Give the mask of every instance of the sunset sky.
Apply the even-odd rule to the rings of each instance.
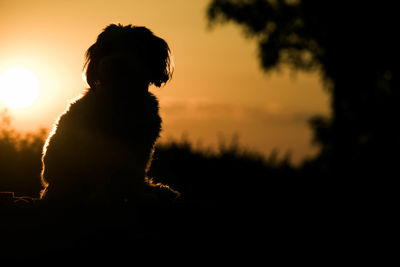
[[[229,24],[209,29],[206,18],[206,8],[210,0],[133,0],[129,1],[75,0],[0,0],[0,74],[12,67],[24,68],[34,73],[39,79],[40,91],[37,101],[30,107],[23,109],[10,109],[14,127],[21,131],[34,131],[41,127],[49,128],[71,99],[75,98],[86,88],[81,76],[85,52],[105,26],[111,23],[131,24],[145,26],[167,41],[174,55],[175,71],[172,81],[162,88],[153,88],[152,92],[159,97],[163,124],[162,138],[166,140],[170,138],[180,139],[184,132],[194,144],[201,142],[203,147],[215,146],[222,135],[229,141],[233,134],[238,133],[241,145],[268,155],[275,147],[283,154],[289,149],[292,153],[292,158],[295,163],[307,155],[311,155],[316,152],[311,145],[311,131],[306,121],[309,117],[316,114],[329,114],[329,95],[323,88],[317,73],[292,73],[284,68],[279,72],[264,74],[259,65],[255,40],[246,39],[237,25]],[[4,104],[0,101],[0,109],[4,109]]]

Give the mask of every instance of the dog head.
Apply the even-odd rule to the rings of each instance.
[[[158,87],[164,84],[172,77],[173,69],[173,63],[171,57],[171,53],[168,44],[162,39],[156,36],[148,28],[129,25],[125,26],[118,24],[111,24],[105,28],[99,36],[94,44],[87,50],[85,67],[86,71],[86,80],[92,90],[100,85],[106,87],[133,83],[143,85],[147,87],[152,84]]]

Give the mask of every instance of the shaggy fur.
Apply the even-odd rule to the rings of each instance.
[[[147,90],[151,84],[159,87],[170,79],[172,74],[172,65],[169,48],[166,42],[144,27],[113,25],[106,27],[86,53],[86,77],[90,88],[83,96],[71,104],[59,118],[53,131],[47,139],[43,153],[42,181],[44,188],[40,197],[47,200],[83,204],[112,204],[141,199],[157,185],[149,184],[146,173],[150,163],[155,142],[161,132],[161,122],[157,98]],[[158,187],[163,190],[167,187],[163,185]],[[173,194],[173,190],[168,190]]]

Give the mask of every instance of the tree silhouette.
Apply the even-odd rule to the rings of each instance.
[[[332,174],[338,179],[367,181],[369,176],[375,180],[390,176],[397,171],[396,164],[400,143],[400,138],[395,129],[399,107],[398,73],[399,45],[395,27],[396,9],[392,1],[355,2],[351,1],[286,0],[213,0],[208,7],[207,13],[210,24],[233,22],[243,27],[247,36],[257,41],[261,66],[266,72],[286,64],[295,70],[307,71],[319,70],[325,85],[331,94],[332,118],[316,117],[310,120],[314,131],[315,143],[322,147],[318,161],[323,162],[328,175]]]

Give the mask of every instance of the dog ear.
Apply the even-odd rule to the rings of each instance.
[[[86,80],[91,88],[95,88],[98,84],[100,79],[98,69],[98,67],[103,56],[104,56],[108,46],[114,42],[120,39],[121,29],[124,28],[122,25],[110,24],[101,32],[97,38],[96,42],[86,51],[84,69],[86,73]],[[108,47],[109,49],[112,47]]]
[[[172,77],[174,67],[171,52],[167,43],[162,39],[158,37],[153,35],[150,43],[148,49],[150,50],[148,54],[149,60],[149,83],[159,87],[169,81]]]
[[[155,35],[154,35],[152,31],[145,27],[139,26],[133,26],[130,30],[132,40],[135,47],[139,52],[139,58],[141,58],[142,64],[146,68],[145,75],[148,83],[153,84],[158,87],[167,82],[172,78],[173,70],[173,62],[171,52],[169,47],[165,40]]]
[[[94,58],[96,54],[95,49],[96,51],[97,43],[95,43],[86,51],[85,58],[84,70],[86,74],[86,80],[89,85],[91,88],[95,88],[98,82],[97,65],[98,64],[96,59]]]

